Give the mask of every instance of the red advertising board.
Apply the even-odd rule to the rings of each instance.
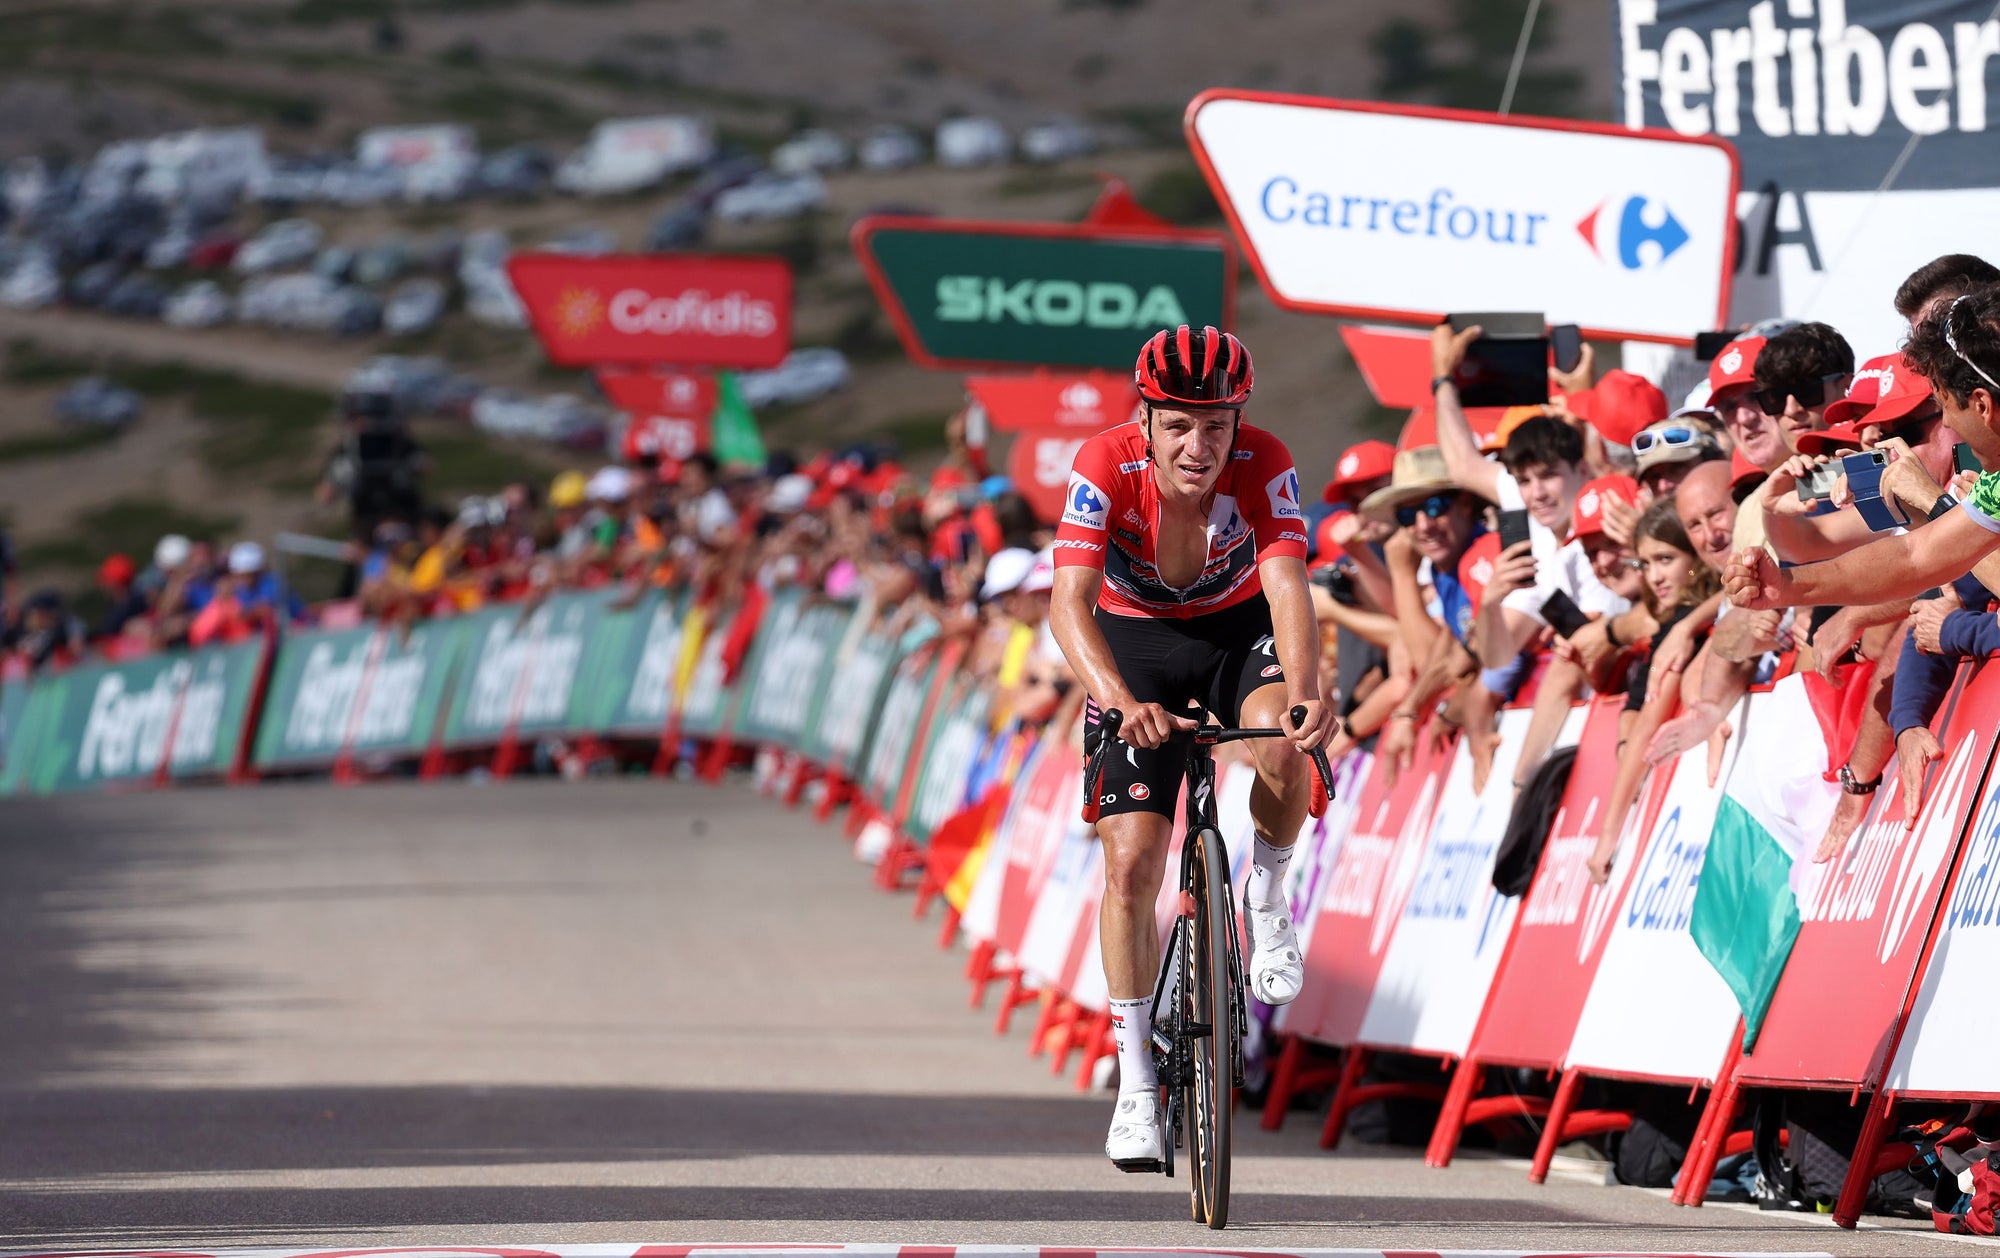
[[[1429,751],[1428,732],[1423,732],[1411,767],[1400,775],[1392,788],[1384,780],[1383,759],[1378,756],[1365,783],[1352,827],[1326,880],[1305,961],[1305,988],[1288,1013],[1288,1028],[1307,1038],[1338,1046],[1355,1043],[1394,929],[1417,873],[1432,819],[1457,743],[1442,751]]]
[[[1041,520],[1052,522],[1061,516],[1071,467],[1077,451],[1090,434],[1083,429],[1042,429],[1017,433],[1008,457],[1008,476]]]
[[[1874,1086],[1880,1080],[1956,850],[1974,806],[2000,723],[2000,669],[1975,670],[1952,706],[1934,725],[1947,756],[1929,773],[1917,826],[1905,828],[1903,796],[1893,760],[1864,827],[1835,861],[1813,868],[1800,891],[1802,925],[1753,1051],[1740,1059],[1735,1076],[1740,1083],[1795,1083]]]
[[[1375,399],[1382,406],[1394,409],[1428,406],[1432,401],[1430,339],[1428,334],[1356,325],[1345,325],[1340,330],[1342,339]]]
[[[690,254],[586,256],[523,252],[508,259],[508,273],[551,362],[575,368],[610,363],[765,368],[778,366],[790,348],[793,288],[790,265],[779,258]]]
[[[1627,816],[1626,831],[1632,850],[1621,852],[1609,883],[1593,885],[1586,864],[1598,838],[1617,767],[1617,726],[1625,697],[1616,695],[1595,700],[1581,735],[1569,783],[1524,902],[1510,952],[1495,982],[1468,1056],[1483,1062],[1544,1066],[1563,1061],[1632,871],[1640,866],[1652,818],[1671,773],[1657,771]]]
[[[681,461],[712,446],[711,421],[719,395],[714,375],[708,372],[609,366],[597,368],[596,377],[607,398],[630,417],[622,453],[628,462],[647,455]]]
[[[1056,749],[1038,759],[1031,774],[1017,784],[1008,820],[1012,828],[1005,850],[1007,866],[1002,881],[994,940],[997,947],[1011,954],[1019,951],[1033,910],[1067,828],[1081,817],[1083,766],[1080,757]]]
[[[967,387],[987,413],[993,429],[1009,432],[1056,429],[1087,435],[1132,419],[1140,404],[1132,377],[1125,373],[1093,372],[1078,374],[1041,373],[1019,376],[976,376],[967,378]]]

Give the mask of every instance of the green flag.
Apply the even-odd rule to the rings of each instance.
[[[766,460],[766,451],[753,414],[745,402],[738,387],[735,372],[718,372],[717,406],[711,421],[711,433],[715,458],[723,465],[739,464],[762,467]]]

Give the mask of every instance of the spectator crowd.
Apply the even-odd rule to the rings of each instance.
[[[1646,378],[1618,369],[1596,376],[1589,346],[1573,372],[1553,370],[1546,405],[1467,411],[1450,380],[1478,329],[1433,331],[1434,403],[1414,413],[1399,448],[1369,440],[1344,450],[1311,513],[1315,601],[1322,622],[1324,690],[1337,696],[1345,728],[1335,749],[1376,746],[1393,774],[1408,766],[1420,742],[1464,732],[1481,788],[1498,750],[1498,709],[1531,703],[1534,715],[1511,772],[1524,788],[1548,756],[1572,703],[1591,694],[1624,694],[1619,770],[1592,871],[1603,879],[1647,766],[1707,741],[1719,752],[1726,714],[1747,687],[1804,669],[1866,689],[1839,810],[1820,855],[1830,859],[1853,833],[1885,771],[1901,772],[1914,819],[1923,769],[1941,754],[1929,727],[1958,660],[2000,650],[2000,624],[1991,612],[2000,561],[1978,553],[1919,597],[1875,597],[1869,581],[1815,606],[1780,608],[1772,591],[1730,597],[1722,585],[1734,559],[1740,582],[1860,551],[1890,528],[1914,536],[1955,508],[1976,526],[1952,554],[2000,533],[2000,490],[1978,491],[1980,473],[2000,465],[2000,268],[1956,254],[1919,268],[1893,297],[1911,328],[1904,346],[1864,357],[1828,324],[1770,321],[1745,330],[1715,353],[1704,381],[1676,405]],[[779,451],[762,468],[723,468],[704,453],[679,461],[636,446],[625,462],[465,499],[454,509],[356,510],[347,600],[332,612],[407,621],[575,588],[689,586],[724,604],[783,584],[869,604],[897,634],[967,638],[974,669],[1071,697],[1075,682],[1046,628],[1051,531],[1005,477],[993,476],[954,420],[943,465],[920,480],[885,447],[859,445],[804,461]],[[97,572],[107,612],[87,627],[48,589],[28,597],[0,582],[0,646],[18,671],[65,666],[93,647],[110,654],[233,641],[315,616],[277,575],[262,544],[167,535],[144,563],[115,554]]]

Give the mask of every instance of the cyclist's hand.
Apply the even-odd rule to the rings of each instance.
[[[1325,745],[1339,732],[1339,723],[1331,708],[1320,700],[1309,700],[1296,705],[1305,709],[1305,719],[1300,725],[1294,726],[1290,707],[1280,714],[1280,726],[1293,741],[1294,748],[1302,754]]]
[[[1198,722],[1190,718],[1174,715],[1158,703],[1134,704],[1125,710],[1124,719],[1119,734],[1121,740],[1141,749],[1154,749],[1164,744],[1174,732],[1191,730],[1197,727]]]

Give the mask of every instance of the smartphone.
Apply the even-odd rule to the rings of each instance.
[[[1589,619],[1565,592],[1557,590],[1546,599],[1540,609],[1543,619],[1560,636],[1566,639],[1578,629],[1589,623]]]
[[[1563,373],[1573,372],[1581,361],[1583,342],[1578,324],[1552,326],[1549,330],[1550,345],[1555,367]]]
[[[1954,447],[1953,460],[1954,473],[1971,472],[1977,474],[1984,474],[1984,468],[1970,444],[1961,442]]]
[[[1498,529],[1502,553],[1519,543],[1530,541],[1529,514],[1525,509],[1519,510],[1503,510],[1498,513]]]
[[[1453,376],[1461,404],[1467,407],[1502,407],[1516,405],[1539,405],[1549,400],[1548,368],[1550,344],[1544,316],[1538,313],[1492,312],[1448,314],[1447,321],[1458,332],[1477,325],[1483,333],[1468,346],[1466,356]]]
[[[1693,352],[1696,360],[1702,362],[1712,361],[1729,343],[1738,337],[1738,333],[1730,330],[1701,331],[1695,335]]]

